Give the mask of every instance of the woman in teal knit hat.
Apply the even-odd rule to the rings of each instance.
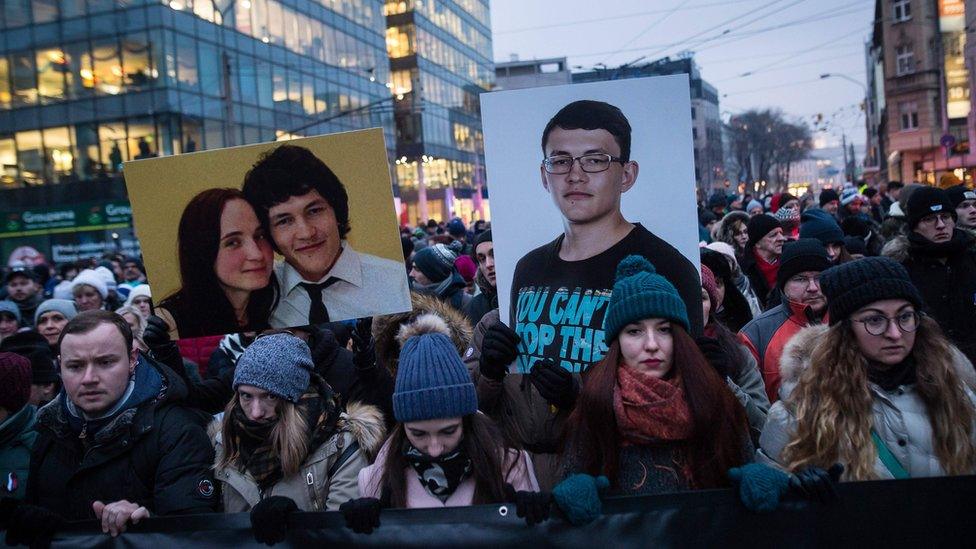
[[[707,361],[690,335],[686,308],[672,283],[656,273],[654,266],[641,256],[631,255],[620,263],[604,323],[609,352],[587,372],[578,403],[569,421],[564,458],[568,472],[607,476],[612,493],[633,495],[729,486],[727,470],[752,461],[753,455],[745,412],[725,383]]]

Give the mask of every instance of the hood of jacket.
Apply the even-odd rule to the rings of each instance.
[[[140,352],[137,367],[152,369],[137,373],[136,379],[144,380],[151,379],[159,379],[159,389],[153,394],[142,395],[134,405],[126,407],[107,420],[98,430],[94,437],[95,443],[103,443],[121,436],[128,431],[131,426],[137,423],[145,427],[152,425],[152,413],[143,413],[140,419],[140,412],[151,412],[164,404],[184,400],[188,394],[187,386],[178,375],[163,364]],[[78,436],[71,424],[73,419],[67,405],[65,392],[63,388],[58,396],[38,411],[37,426],[49,429],[59,438]],[[144,391],[146,387],[134,387],[133,394]]]
[[[781,386],[779,392],[780,399],[784,401],[797,384],[802,373],[810,366],[812,352],[817,345],[825,336],[829,328],[827,325],[813,325],[802,329],[791,338],[784,347],[780,360]],[[976,370],[966,356],[954,345],[950,344],[950,351],[952,355],[952,367],[963,382],[970,390],[976,391]]]
[[[417,318],[430,312],[444,320],[450,331],[450,338],[461,356],[466,350],[473,334],[473,328],[462,312],[434,296],[411,291],[412,310],[408,312],[374,317],[372,329],[378,363],[388,369],[394,378],[396,377],[400,348],[397,336],[401,325],[413,322]]]
[[[906,235],[898,235],[886,242],[881,251],[881,256],[888,257],[899,263],[904,263],[909,257],[910,244]]]

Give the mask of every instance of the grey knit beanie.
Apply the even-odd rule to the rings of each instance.
[[[304,341],[290,334],[280,333],[258,338],[244,350],[237,363],[233,384],[235,390],[241,385],[251,385],[265,390],[292,403],[297,403],[302,395],[308,388],[310,380],[310,373],[314,367],[309,347]]]
[[[54,311],[61,313],[67,320],[73,319],[78,313],[76,306],[74,301],[63,299],[48,299],[40,304],[36,310],[34,318],[35,326],[43,313]]]

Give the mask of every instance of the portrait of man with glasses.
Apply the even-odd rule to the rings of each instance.
[[[511,292],[511,325],[523,340],[518,369],[526,373],[537,362],[549,359],[570,372],[580,372],[601,359],[607,349],[602,330],[604,313],[612,290],[617,266],[624,257],[633,254],[643,255],[677,288],[686,306],[694,332],[702,329],[700,278],[695,266],[673,246],[637,222],[628,221],[621,210],[621,205],[638,181],[640,166],[631,156],[631,125],[621,109],[604,101],[579,100],[565,105],[548,122],[541,135],[542,158],[539,167],[541,183],[562,218],[562,231],[550,242],[524,255],[516,265]]]

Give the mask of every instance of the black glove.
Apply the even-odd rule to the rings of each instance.
[[[354,354],[353,360],[355,367],[359,370],[369,370],[375,367],[376,361],[375,342],[372,335],[372,317],[357,319],[355,329],[350,332],[350,338],[352,342],[352,350]]]
[[[514,503],[516,506],[517,517],[525,519],[527,524],[530,526],[543,522],[549,519],[551,505],[553,501],[553,497],[551,493],[542,491],[538,492],[524,491],[516,491],[511,484],[506,484],[505,488],[506,502]]]
[[[844,470],[843,464],[834,464],[826,471],[821,468],[815,467],[804,468],[790,476],[790,491],[807,499],[826,504],[837,499],[836,486]]]
[[[5,541],[8,546],[27,545],[33,549],[49,547],[52,539],[57,530],[63,527],[65,522],[61,516],[43,507],[26,504],[19,504],[11,513]]]
[[[699,349],[713,369],[724,379],[730,376],[733,371],[731,357],[730,358],[717,339],[703,336],[695,337]]]
[[[570,410],[574,405],[580,389],[578,381],[574,377],[572,373],[558,365],[551,359],[546,359],[535,364],[530,371],[530,379],[542,397],[561,410]]]
[[[318,371],[328,371],[335,359],[338,352],[339,346],[334,333],[331,329],[321,326],[309,326],[310,332],[308,343],[310,348],[312,360]]]
[[[361,498],[350,500],[340,505],[339,509],[345,518],[346,526],[357,533],[366,534],[371,534],[374,529],[380,527],[380,521],[381,503],[379,499],[368,497]]]
[[[501,381],[507,373],[507,368],[516,358],[518,354],[518,345],[521,339],[518,333],[500,322],[489,327],[484,334],[481,351],[479,368],[482,375],[496,381]]]
[[[250,517],[252,531],[256,541],[270,546],[285,540],[287,529],[287,516],[293,512],[299,511],[297,505],[292,499],[282,496],[272,496],[258,502],[251,510]]]
[[[169,332],[169,326],[163,319],[154,315],[152,315],[147,318],[146,326],[143,332],[143,341],[151,352],[154,358],[169,365],[176,357],[182,368],[182,358],[179,353],[178,345],[170,339]]]

